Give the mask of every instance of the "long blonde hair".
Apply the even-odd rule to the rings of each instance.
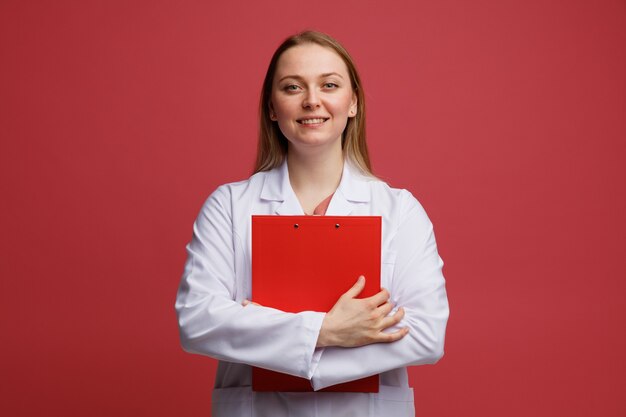
[[[328,35],[317,31],[304,31],[288,38],[277,48],[272,57],[263,84],[259,106],[259,130],[257,156],[254,172],[268,171],[282,164],[287,153],[288,142],[280,130],[277,123],[270,120],[270,102],[274,77],[278,60],[285,51],[295,46],[309,43],[313,43],[333,50],[340,56],[347,66],[353,90],[357,96],[357,114],[353,117],[349,118],[342,136],[342,148],[346,158],[365,174],[373,176],[366,142],[365,119],[365,97],[359,75],[352,59],[346,50],[339,42]]]

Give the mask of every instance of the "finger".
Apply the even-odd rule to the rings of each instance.
[[[393,305],[391,302],[386,302],[377,308],[378,311],[381,317],[385,317],[392,311],[394,306]]]
[[[369,302],[373,305],[377,307],[387,302],[388,302],[390,296],[388,291],[387,290],[383,288],[381,291],[374,295],[366,299]]]
[[[401,322],[405,315],[405,311],[403,308],[399,308],[397,312],[391,316],[387,317],[384,318],[380,323],[381,329],[383,330],[387,328],[392,327],[396,325]]]
[[[360,294],[363,289],[365,285],[365,277],[361,275],[357,280],[355,284],[345,293],[344,294],[345,297],[351,298],[355,298]]]
[[[244,307],[251,304],[254,305],[259,306],[261,305],[257,303],[246,299],[242,302],[242,304]]]
[[[381,332],[379,336],[379,342],[386,343],[391,343],[399,340],[405,337],[409,332],[409,329],[410,328],[406,327],[391,333],[383,333]]]

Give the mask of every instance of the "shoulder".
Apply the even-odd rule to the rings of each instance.
[[[371,193],[369,205],[371,214],[383,216],[383,229],[385,237],[390,241],[415,243],[425,241],[427,236],[431,233],[433,226],[425,210],[419,201],[409,190],[402,188],[396,188],[377,178],[361,176],[358,180],[364,182]]]

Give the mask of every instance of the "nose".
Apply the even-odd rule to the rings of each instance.
[[[320,101],[316,91],[313,89],[309,89],[305,95],[304,98],[302,105],[305,108],[316,108],[320,106]]]

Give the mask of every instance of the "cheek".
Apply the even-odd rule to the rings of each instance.
[[[350,107],[352,100],[353,94],[351,90],[342,90],[341,94],[338,94],[333,97],[333,100],[335,107],[339,109],[339,108],[344,109],[347,111]]]
[[[282,98],[272,98],[272,105],[275,112],[278,117],[286,115],[289,115],[294,112],[294,105],[288,99]]]
[[[351,96],[347,95],[345,96],[338,97],[334,100],[328,105],[332,106],[333,111],[337,113],[348,113],[350,108],[351,102]]]

